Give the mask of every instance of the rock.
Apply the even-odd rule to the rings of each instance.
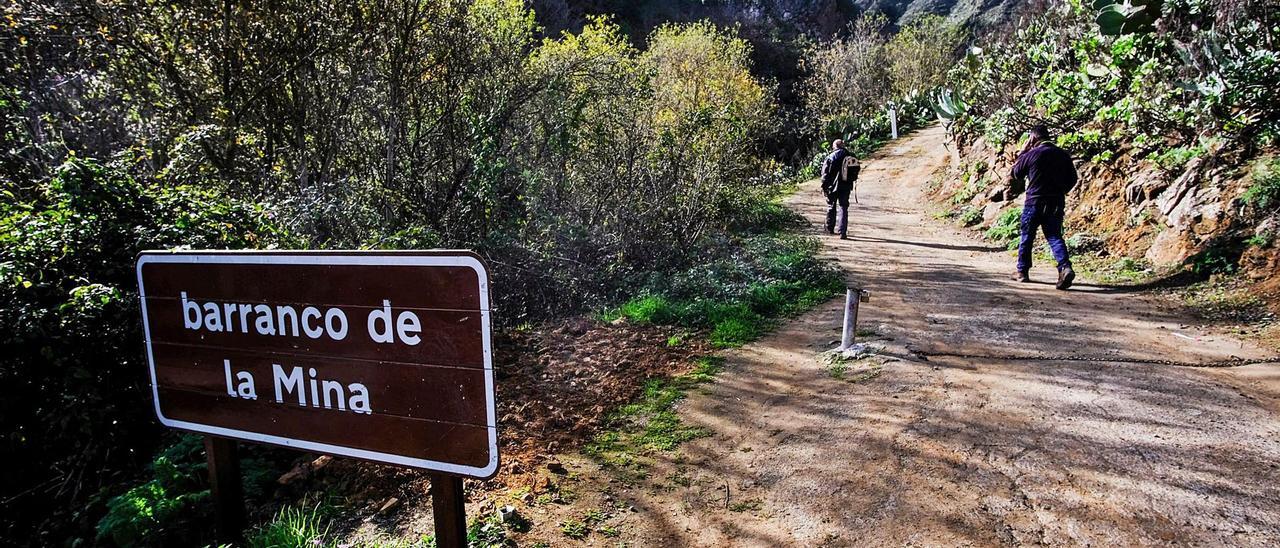
[[[327,455],[323,455],[309,462],[300,463],[277,479],[278,485],[288,485],[297,481],[308,477],[313,473],[324,468],[332,461],[332,457]]]
[[[378,515],[386,515],[393,511],[401,505],[401,500],[395,497],[390,497],[381,504],[379,509],[377,512]]]
[[[1005,201],[1006,193],[1008,189],[1002,185],[997,185],[989,190],[987,193],[987,199],[991,202],[1001,202]]]
[[[994,202],[986,205],[983,210],[982,216],[985,223],[989,224],[996,219],[1008,204],[1001,202]]]
[[[546,468],[551,472],[558,475],[564,475],[568,473],[567,469],[565,467],[562,463],[555,461],[551,461],[546,464]]]
[[[1141,204],[1153,199],[1171,185],[1160,170],[1150,169],[1139,170],[1125,190],[1125,199],[1132,207]]]

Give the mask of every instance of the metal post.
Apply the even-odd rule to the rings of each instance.
[[[234,544],[240,540],[245,526],[245,512],[237,451],[237,441],[229,439],[206,435],[205,440],[209,479],[215,508],[215,532],[219,543]]]
[[[891,131],[893,140],[899,137],[898,133],[896,114],[896,107],[891,107],[889,110],[891,125]]]
[[[463,478],[457,476],[442,474],[431,474],[433,515],[435,528],[435,539],[437,548],[466,548],[467,542]]]
[[[859,304],[860,290],[853,288],[848,288],[846,294],[846,300],[844,312],[844,320],[840,350],[847,350],[853,345],[856,337],[856,326]]]

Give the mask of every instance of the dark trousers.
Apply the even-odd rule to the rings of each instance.
[[[827,195],[827,201],[829,205],[826,220],[826,229],[828,233],[836,232],[837,222],[838,224],[838,233],[843,236],[847,234],[849,200],[850,196],[848,192],[842,193],[837,192]]]
[[[1062,236],[1062,232],[1065,210],[1065,205],[1050,203],[1046,204],[1042,203],[1024,207],[1020,224],[1021,236],[1018,255],[1017,269],[1024,272],[1029,270],[1032,265],[1032,253],[1037,229],[1042,229],[1059,269],[1070,266],[1068,248]]]

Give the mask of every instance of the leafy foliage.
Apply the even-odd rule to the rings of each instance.
[[[0,381],[21,388],[0,402],[0,420],[6,433],[3,450],[11,465],[4,477],[5,492],[18,492],[35,485],[70,498],[91,494],[114,478],[110,472],[126,464],[141,467],[138,457],[151,454],[154,428],[146,381],[133,259],[140,250],[185,247],[207,248],[266,248],[293,243],[270,218],[271,211],[262,206],[224,198],[215,193],[187,186],[145,185],[113,168],[73,157],[59,166],[51,178],[25,193],[32,197],[0,202]],[[173,486],[160,483],[136,494],[141,501]],[[171,509],[159,506],[152,513],[162,515]]]
[[[1160,16],[1163,0],[1093,0],[1091,5],[1097,12],[1095,19],[1101,34],[1114,36],[1124,34],[1151,32],[1156,21]]]
[[[1004,211],[992,224],[985,233],[987,238],[1001,244],[1012,247],[1016,242],[1020,235],[1021,211],[1019,208],[1011,208]]]
[[[1237,5],[1215,0],[1171,0],[1112,4],[1108,10],[1135,14],[1142,22],[1121,22],[1125,29],[1112,36],[1110,27],[1099,28],[1092,15],[1101,2],[1086,5],[1075,1],[1030,19],[1010,34],[991,38],[954,67],[948,76],[949,84],[969,102],[968,110],[956,118],[956,133],[963,142],[980,136],[998,147],[1014,142],[1022,130],[1034,123],[1045,123],[1063,134],[1066,146],[1074,151],[1108,159],[1123,140],[1136,148],[1136,157],[1150,156],[1165,169],[1177,169],[1193,156],[1221,155],[1233,150],[1248,152],[1256,146],[1274,143],[1280,121],[1275,95],[1280,79],[1280,18],[1260,2],[1245,2]]]
[[[1272,157],[1258,160],[1253,167],[1250,178],[1251,184],[1241,197],[1244,202],[1262,212],[1274,213],[1280,210],[1280,157]]]
[[[909,24],[889,40],[883,32],[885,21],[883,15],[865,14],[849,27],[846,36],[812,46],[806,54],[805,65],[809,73],[802,85],[802,97],[818,131],[820,146],[813,164],[818,164],[826,153],[826,144],[835,139],[844,139],[848,149],[856,155],[865,155],[877,148],[891,136],[890,108],[896,111],[899,132],[903,134],[935,120],[934,104],[935,88],[943,83],[954,56],[954,49],[963,35],[959,28],[936,16],[921,17]]]
[[[167,540],[166,535],[188,528],[199,530],[198,524],[210,510],[207,504],[210,494],[206,478],[207,471],[201,438],[197,436],[185,436],[181,441],[162,452],[151,465],[152,479],[112,499],[107,506],[108,512],[97,524],[98,540],[110,540],[118,545],[125,546],[162,544]]]

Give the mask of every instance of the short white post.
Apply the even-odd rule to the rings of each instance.
[[[860,290],[852,288],[847,288],[846,299],[844,314],[844,319],[840,351],[848,350],[853,345],[856,337],[856,326],[859,304]]]
[[[889,113],[890,117],[892,138],[897,139],[899,135],[898,134],[896,114],[896,106],[890,106]]]

